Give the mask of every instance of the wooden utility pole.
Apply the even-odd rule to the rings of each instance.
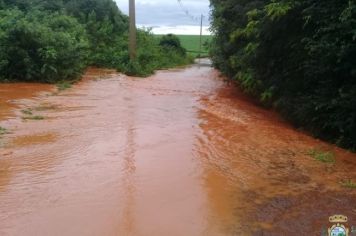
[[[203,25],[203,17],[204,17],[202,13],[201,17],[200,32],[200,40],[199,51],[199,55],[201,58],[202,48],[202,39]]]
[[[135,4],[135,0],[129,0],[129,17],[130,21],[129,26],[129,51],[130,59],[133,60],[135,59],[136,55],[136,23]]]

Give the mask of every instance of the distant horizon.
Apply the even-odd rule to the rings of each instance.
[[[181,0],[182,4],[179,4],[178,0],[173,0],[169,1],[165,0],[136,0],[136,20],[138,28],[151,28],[154,34],[166,34],[170,33],[180,35],[200,35],[200,16],[204,14],[203,23],[203,35],[209,35],[213,34],[209,31],[210,25],[210,18],[209,20],[210,13],[209,0]],[[115,0],[119,8],[124,14],[128,15],[128,0]]]
[[[159,35],[171,34],[182,35],[200,35],[200,26],[188,26],[184,25],[170,26],[161,26],[151,27],[143,25],[137,25],[137,28],[144,29],[144,28],[149,29],[151,29],[152,33]],[[209,31],[209,27],[204,26],[203,29],[203,34],[201,35],[211,35],[213,34]]]

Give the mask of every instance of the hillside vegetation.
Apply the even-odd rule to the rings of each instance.
[[[316,136],[330,141],[347,148],[356,150],[356,2],[347,0],[256,0],[252,1],[242,0],[211,0],[213,25],[215,36],[211,53],[215,66],[237,83],[248,93],[259,98],[263,104],[277,108],[284,116],[293,122],[296,126],[305,128]]]
[[[55,83],[59,81],[76,79],[88,65],[103,67],[114,68],[129,74],[144,76],[151,74],[157,69],[190,63],[191,61],[186,54],[182,54],[173,48],[161,47],[158,40],[149,32],[141,30],[138,33],[138,49],[136,61],[130,61],[128,54],[128,17],[120,12],[114,0],[0,0],[0,81],[35,81]]]

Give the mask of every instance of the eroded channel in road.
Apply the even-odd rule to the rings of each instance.
[[[206,66],[200,67],[196,65],[188,68],[164,71],[145,79],[124,76],[112,71],[91,69],[86,74],[83,80],[72,88],[57,94],[52,86],[21,84],[0,85],[0,126],[10,131],[0,139],[0,235],[125,235],[150,236],[213,235],[317,235],[332,214],[345,214],[356,226],[356,191],[342,186],[340,182],[347,180],[356,180],[356,155],[314,139],[294,129],[272,112],[264,110],[254,105],[236,89],[225,84],[214,69]],[[309,155],[310,151],[318,149],[334,153],[336,162],[327,164],[316,160]],[[27,119],[28,113],[41,119]]]

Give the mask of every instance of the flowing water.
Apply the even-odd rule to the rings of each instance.
[[[50,85],[26,84],[0,84],[0,125],[9,131],[0,138],[0,235],[52,236],[112,236],[201,236],[238,235],[318,235],[322,227],[328,224],[328,216],[335,214],[345,214],[356,226],[356,190],[344,187],[339,183],[346,180],[356,180],[356,155],[315,139],[291,127],[274,113],[257,107],[235,88],[226,84],[216,71],[208,66],[193,66],[186,68],[158,72],[153,76],[144,79],[128,77],[109,70],[89,69],[82,81],[70,89],[60,92]],[[308,153],[315,149],[334,153],[336,161],[328,164],[316,160]]]

